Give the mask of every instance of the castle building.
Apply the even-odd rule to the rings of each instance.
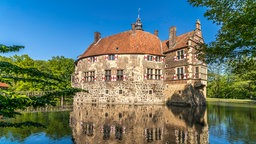
[[[152,34],[143,30],[141,18],[138,17],[135,24],[132,24],[131,30],[126,31],[103,38],[99,32],[95,32],[94,37],[94,41],[78,58],[75,62],[75,72],[72,77],[72,87],[81,88],[89,91],[77,93],[73,102],[99,103],[118,103],[141,104],[160,104],[164,103],[174,95],[189,97],[190,95],[185,92],[188,85],[194,86],[194,83],[199,81],[203,86],[207,85],[207,65],[198,59],[196,49],[199,44],[204,42],[202,36],[200,20],[197,20],[195,26],[195,30],[186,33],[178,36],[176,34],[176,27],[171,27],[169,31],[169,39],[163,41],[159,39],[157,30]],[[204,88],[199,91],[206,96],[206,90]]]

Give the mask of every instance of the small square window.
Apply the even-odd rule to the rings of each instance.
[[[105,90],[105,93],[108,94],[109,92],[109,90]]]
[[[105,81],[111,81],[111,70],[105,70]]]
[[[153,56],[152,55],[148,55],[147,58],[148,61],[153,61]]]
[[[161,57],[160,56],[156,56],[155,60],[156,62],[160,62],[161,61]]]
[[[124,74],[123,70],[117,70],[117,81],[119,81],[123,80],[123,74]]]
[[[119,94],[123,94],[123,91],[121,90],[119,90]]]
[[[153,94],[153,90],[149,90],[149,94]]]
[[[96,57],[90,57],[90,62],[96,62]]]
[[[112,55],[108,55],[108,60],[115,60],[115,55],[111,54]]]

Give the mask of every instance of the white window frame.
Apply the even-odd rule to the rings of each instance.
[[[115,60],[115,55],[114,54],[110,54],[109,56],[108,54],[108,60]]]
[[[184,79],[184,74],[185,68],[183,67],[177,67],[176,70],[177,79],[179,80]]]
[[[177,60],[181,60],[185,58],[184,56],[185,54],[184,55],[184,50],[182,49],[183,50],[179,50],[176,52],[177,58]]]

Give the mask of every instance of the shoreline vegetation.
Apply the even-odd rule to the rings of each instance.
[[[206,98],[206,102],[209,103],[219,103],[226,104],[224,103],[231,104],[244,104],[255,105],[256,107],[256,100],[244,99],[229,99],[215,98]]]

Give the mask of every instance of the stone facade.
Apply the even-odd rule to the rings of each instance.
[[[193,86],[195,82],[200,82],[202,86],[199,91],[202,93],[204,98],[206,97],[206,90],[203,86],[207,86],[207,65],[201,61],[197,59],[197,53],[195,49],[203,41],[200,22],[196,21],[196,29],[190,32],[177,36],[176,35],[176,27],[170,27],[169,40],[161,41],[158,37],[158,31],[155,31],[154,34],[149,33],[142,30],[142,24],[140,20],[138,26],[138,18],[137,23],[132,25],[132,30],[124,32],[104,38],[101,37],[99,32],[95,32],[94,41],[78,59],[75,63],[76,65],[74,74],[72,77],[72,86],[88,90],[88,93],[85,92],[77,93],[73,102],[99,103],[154,104],[162,104],[169,100],[174,96],[188,97],[190,96],[185,89],[189,84]]]
[[[163,91],[163,75],[161,71],[159,75],[160,80],[145,80],[147,76],[142,74],[147,74],[147,68],[153,68],[158,70],[163,70],[163,61],[158,62],[148,61],[143,58],[147,55],[131,54],[133,55],[122,54],[124,55],[115,55],[115,60],[109,60],[105,58],[109,55],[105,55],[96,57],[97,61],[91,62],[86,59],[80,60],[75,69],[80,73],[76,73],[77,82],[73,82],[73,86],[84,89],[89,90],[89,93],[83,92],[78,94],[75,100],[78,101],[83,101],[89,103],[93,102],[100,103],[135,103],[139,104],[144,103],[158,103],[160,104],[164,102],[162,91]],[[94,73],[93,80],[86,80],[86,72]],[[111,70],[110,79],[107,79],[106,70]],[[121,80],[117,75],[118,70],[122,70]]]

